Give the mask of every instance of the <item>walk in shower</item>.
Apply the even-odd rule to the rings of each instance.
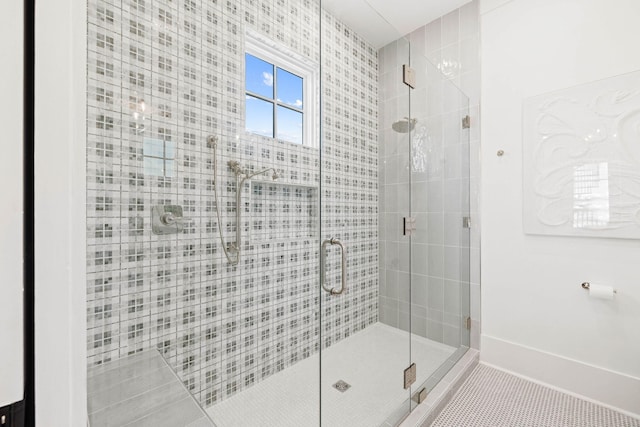
[[[87,190],[88,405],[91,425],[358,426],[397,425],[469,347],[469,141],[467,97],[434,65],[418,53],[401,34],[382,46],[373,45],[342,21],[339,8],[311,0],[90,0],[88,5]],[[368,10],[374,26],[394,31],[383,18]]]

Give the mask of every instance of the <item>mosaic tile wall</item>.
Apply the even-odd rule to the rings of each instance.
[[[323,345],[330,345],[377,321],[377,52],[311,0],[90,0],[88,9],[87,180],[88,362],[91,366],[157,347],[204,406],[212,405],[318,351],[321,333]],[[317,149],[244,134],[243,42],[245,28],[251,28],[315,62],[323,61],[323,206],[319,207],[320,158]],[[207,135],[219,136],[219,188],[223,235],[227,242],[234,242],[236,181],[225,163],[232,158],[251,170],[274,166],[282,176],[276,183],[265,177],[243,188],[243,252],[239,267],[231,266],[224,257],[216,224],[212,149],[205,144]],[[320,294],[318,281],[319,215],[324,225],[322,237],[340,237],[349,249],[349,290],[338,298]],[[183,233],[160,236],[151,232],[151,208],[157,205],[182,205],[186,221]],[[338,281],[337,252],[330,251],[328,280]]]
[[[344,338],[378,320],[378,134],[378,68],[377,50],[369,45],[355,33],[330,14],[323,10],[322,35],[322,80],[323,114],[322,129],[323,153],[321,165],[322,175],[322,239],[333,237],[340,239],[347,246],[347,292],[337,297],[322,293],[322,328],[323,346],[327,346]],[[331,286],[338,286],[340,282],[340,254],[335,247],[329,249],[327,267],[327,283]]]

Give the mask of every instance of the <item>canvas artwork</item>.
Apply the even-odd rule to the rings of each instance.
[[[523,208],[525,233],[534,234],[640,239],[640,71],[627,74],[525,99],[523,106],[524,191]]]

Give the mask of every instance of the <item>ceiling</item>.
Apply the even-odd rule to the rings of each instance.
[[[322,0],[322,6],[376,47],[379,48],[448,13],[471,1],[469,0]]]

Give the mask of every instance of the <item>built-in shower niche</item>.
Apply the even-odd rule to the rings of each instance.
[[[143,426],[164,427],[182,426],[189,427],[217,427],[157,350],[148,350],[89,369],[87,383],[89,424],[96,426],[139,427]]]
[[[271,242],[292,242],[306,239],[316,239],[318,230],[318,199],[317,188],[305,185],[279,183],[256,180],[251,183],[249,191],[250,196],[248,202],[250,211],[248,237],[250,243],[261,245]],[[303,260],[312,261],[310,254],[306,254]],[[287,262],[295,262],[297,256],[295,256]],[[312,242],[317,246],[315,240]]]

